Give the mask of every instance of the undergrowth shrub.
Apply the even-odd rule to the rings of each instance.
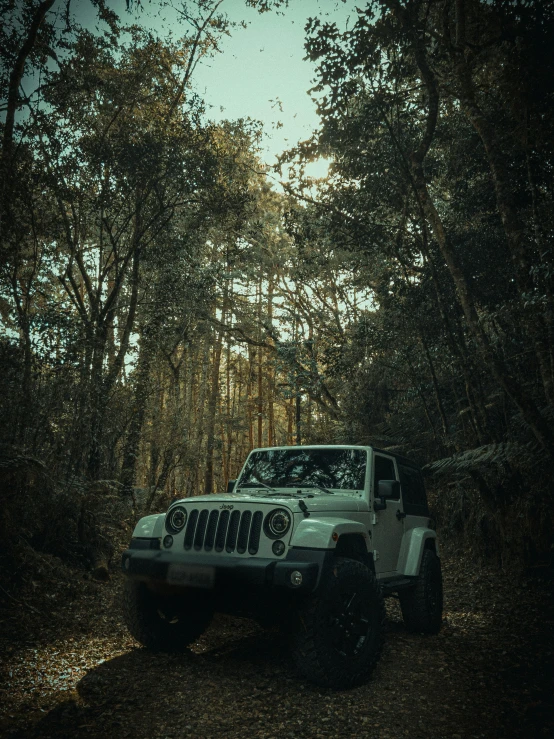
[[[426,482],[430,500],[443,541],[463,550],[484,561],[493,562],[505,568],[517,568],[553,565],[554,541],[553,497],[554,485],[548,464],[522,452],[519,457],[515,454],[516,448],[512,443],[509,450],[498,448],[505,445],[492,445],[495,449],[481,448],[428,465]]]
[[[128,538],[133,517],[131,501],[124,494],[120,484],[111,480],[90,481],[74,478],[61,482],[52,478],[43,462],[15,448],[5,446],[0,449],[0,497],[3,513],[0,519],[0,578],[5,585],[17,587],[37,568],[37,556],[58,557],[64,563],[90,569],[96,577],[106,579],[109,575],[110,562],[114,554]]]

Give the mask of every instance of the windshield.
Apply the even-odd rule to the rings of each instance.
[[[238,481],[238,487],[259,484],[272,487],[289,487],[300,488],[313,486],[339,490],[364,490],[367,455],[366,450],[358,449],[326,448],[312,449],[299,447],[284,449],[269,449],[253,453],[249,458],[242,474]]]

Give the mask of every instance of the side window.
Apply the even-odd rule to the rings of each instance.
[[[378,484],[379,480],[395,480],[397,479],[394,466],[394,463],[392,459],[376,454],[374,457],[374,495],[378,496]]]
[[[421,474],[417,469],[399,464],[399,473],[402,491],[405,512],[412,515],[428,515],[428,507],[425,489]]]

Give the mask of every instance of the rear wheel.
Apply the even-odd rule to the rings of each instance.
[[[325,687],[346,688],[363,683],[369,676],[379,657],[382,641],[382,626],[384,618],[384,605],[380,589],[373,573],[363,563],[347,558],[337,558],[336,563],[324,576],[317,595],[311,598],[300,607],[293,633],[293,656],[299,672],[312,682]]]
[[[139,642],[150,649],[168,652],[180,652],[196,640],[207,628],[213,616],[213,608],[209,599],[202,591],[192,597],[173,594],[169,595],[156,593],[149,589],[145,583],[128,579],[125,583],[123,595],[123,612],[125,622],[132,636]]]
[[[431,634],[439,633],[442,622],[443,598],[441,565],[438,556],[431,549],[425,549],[422,558],[419,575],[414,586],[400,591],[399,596],[402,614],[406,628],[410,631]]]

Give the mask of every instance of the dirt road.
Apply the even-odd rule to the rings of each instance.
[[[0,734],[6,737],[128,737],[149,739],[262,737],[314,739],[318,737],[442,737],[456,739],[475,737],[549,737],[554,735],[552,711],[553,617],[550,583],[544,578],[512,579],[489,568],[469,568],[461,554],[443,559],[446,598],[445,623],[438,637],[411,635],[403,627],[396,601],[389,600],[386,644],[379,664],[368,684],[346,692],[322,691],[298,679],[288,658],[285,644],[277,633],[265,633],[249,621],[219,616],[191,651],[179,657],[148,653],[130,638],[121,623],[118,605],[119,574],[107,583],[71,579],[71,574],[37,583],[33,600],[9,601],[10,609],[2,614],[2,672]]]

